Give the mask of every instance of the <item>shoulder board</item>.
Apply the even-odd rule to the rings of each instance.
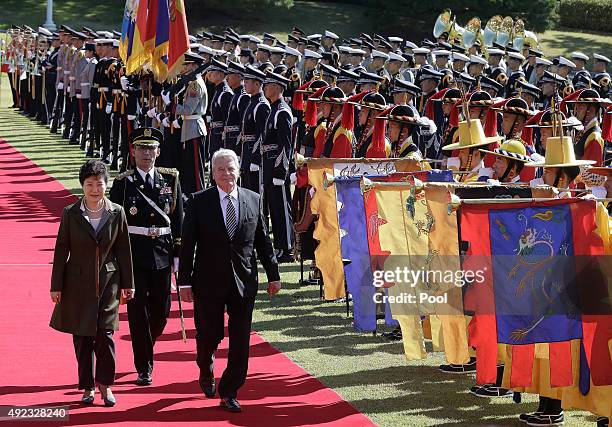
[[[133,174],[134,172],[134,170],[132,169],[121,173],[116,176],[115,180],[121,180]]]
[[[178,177],[179,173],[179,172],[177,169],[173,168],[161,167],[157,167],[158,172],[173,175],[174,177]]]

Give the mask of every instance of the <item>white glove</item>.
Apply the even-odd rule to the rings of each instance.
[[[544,182],[542,178],[534,178],[536,179],[532,179],[529,183],[530,187],[535,187],[539,186],[544,185]]]
[[[134,120],[136,119],[136,115],[127,115],[127,119],[130,120]]]
[[[176,119],[172,122],[172,126],[177,129],[180,129],[181,127],[179,123],[178,119]]]
[[[260,167],[258,165],[254,164],[251,163],[249,168],[251,172],[256,172],[260,170]]]
[[[297,181],[297,177],[296,173],[292,173],[291,175],[290,173],[290,180],[291,184],[295,184]]]
[[[156,109],[155,107],[153,108],[148,110],[146,114],[149,118],[155,118],[156,113]]]
[[[457,157],[451,157],[447,159],[447,168],[449,169],[454,168],[459,169],[460,167],[460,159]]]
[[[493,174],[493,172],[492,168],[484,167],[482,168],[480,168],[479,171],[478,175],[479,177],[483,177],[492,178]]]
[[[165,117],[162,121],[162,125],[165,127],[170,127],[170,123],[168,117]]]
[[[80,94],[76,94],[76,98],[79,99],[83,98],[82,97],[82,95]]]
[[[491,179],[490,177],[486,182],[487,186],[497,186],[501,185],[500,181],[496,179]]]
[[[111,114],[112,110],[112,105],[111,103],[107,103],[105,110],[106,114]]]
[[[158,122],[161,122],[162,121],[162,117],[163,115],[164,114],[160,113],[155,116],[157,117],[155,117]]]
[[[171,101],[170,98],[169,93],[166,91],[162,91],[161,94],[162,99],[165,104],[168,105],[169,105]]]
[[[179,271],[179,257],[175,257],[174,256],[173,261],[172,271],[175,273]]]
[[[58,91],[59,90],[61,90],[65,87],[64,86],[63,82],[59,82],[57,86]]]
[[[126,76],[122,76],[121,78],[120,76],[120,83],[123,90],[126,91],[128,90],[128,80]]]
[[[278,186],[283,186],[285,182],[285,181],[281,179],[273,178],[273,185]]]
[[[591,188],[592,195],[596,198],[599,199],[603,199],[607,197],[607,190],[605,187],[601,186],[595,186]]]

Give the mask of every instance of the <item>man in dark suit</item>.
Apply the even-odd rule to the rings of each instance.
[[[155,161],[159,154],[159,147],[164,135],[157,129],[144,127],[134,130],[131,135],[136,167],[128,170],[116,177],[110,192],[110,199],[123,207],[126,213],[133,256],[134,281],[138,296],[128,303],[128,315],[135,367],[138,373],[136,385],[147,386],[151,384],[154,359],[154,344],[165,328],[171,305],[171,271],[178,271],[178,258],[183,215],[182,194],[177,169],[155,167]]]
[[[222,407],[231,412],[241,412],[241,407],[237,399],[237,391],[246,381],[252,313],[258,286],[257,266],[255,256],[255,248],[269,280],[268,293],[274,296],[280,289],[281,285],[277,262],[262,211],[262,201],[257,193],[237,186],[240,166],[235,151],[220,148],[212,157],[212,171],[216,186],[193,194],[187,204],[183,225],[179,277],[178,282],[181,296],[185,302],[194,302],[194,317],[196,329],[197,363],[200,369],[199,383],[206,397],[213,397],[217,391],[213,370],[215,352],[224,335],[224,313],[227,306],[229,341],[228,363],[219,383],[219,393]]]

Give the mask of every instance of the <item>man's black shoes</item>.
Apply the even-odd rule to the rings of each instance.
[[[237,413],[242,412],[242,409],[239,403],[236,398],[222,398],[220,405],[221,407],[230,412]]]
[[[151,374],[147,373],[139,373],[136,382],[137,385],[142,386],[147,386],[152,384],[152,379]]]
[[[211,398],[215,396],[216,392],[216,383],[214,377],[208,378],[200,376],[199,380],[199,384],[202,390],[206,397]]]

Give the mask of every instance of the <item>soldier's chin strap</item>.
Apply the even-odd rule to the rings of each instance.
[[[511,159],[508,159],[508,164],[505,171],[498,181],[503,182],[505,182],[505,180],[509,175],[516,163],[516,161]]]
[[[555,179],[553,185],[553,187],[558,188],[559,183],[563,173],[563,168],[561,168],[559,167],[556,173]]]
[[[468,149],[468,156],[467,163],[465,167],[466,168],[460,168],[461,171],[471,171],[471,166],[473,158],[473,154],[475,150],[473,147]],[[464,179],[465,174],[461,174],[459,177],[461,183]]]
[[[517,132],[516,131],[517,122],[518,118],[518,115],[515,115],[512,125],[510,129],[509,134],[506,135],[506,138],[509,139],[513,137]]]

